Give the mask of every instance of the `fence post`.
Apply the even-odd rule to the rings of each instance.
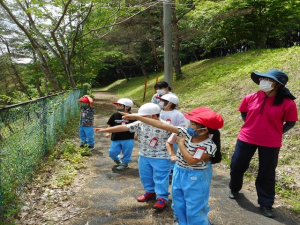
[[[47,106],[46,101],[46,99],[42,99],[42,111],[41,122],[43,130],[43,155],[47,154],[46,153],[47,147],[47,115],[46,104]]]
[[[1,174],[2,176],[1,172],[2,158],[1,152],[0,151],[0,224],[2,224],[1,220],[2,221],[4,221],[3,205],[2,198],[2,179]]]

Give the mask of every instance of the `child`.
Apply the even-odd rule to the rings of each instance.
[[[207,215],[209,211],[208,201],[209,197],[212,174],[212,169],[210,161],[210,157],[214,157],[217,150],[217,147],[209,136],[209,129],[219,129],[223,127],[223,119],[219,114],[205,107],[199,107],[184,115],[186,118],[190,120],[190,124],[188,128],[177,127],[155,120],[151,120],[147,118],[136,115],[124,115],[123,118],[130,119],[136,119],[153,126],[178,134],[178,144],[179,150],[176,155],[177,159],[173,174],[172,190],[173,208],[175,214],[176,220],[178,219],[180,225],[203,225],[210,224]]]
[[[169,184],[170,162],[169,156],[166,149],[165,144],[166,141],[171,134],[170,132],[160,129],[154,127],[139,121],[130,124],[117,126],[104,129],[98,128],[95,129],[96,132],[122,132],[128,131],[137,133],[139,137],[138,141],[139,147],[139,171],[141,182],[146,193],[136,199],[140,202],[145,202],[151,199],[156,199],[157,200],[153,207],[154,209],[163,210],[166,206],[169,194],[168,190]],[[138,112],[139,118],[147,117],[151,120],[160,122],[161,123],[166,123],[159,120],[160,109],[159,106],[153,103],[146,103],[139,108]]]
[[[164,95],[165,94],[172,94],[171,89],[171,87],[169,87],[168,83],[164,81],[161,81],[159,82],[154,85],[154,89],[155,89],[157,93],[153,95],[152,100],[151,98],[151,102],[156,103],[154,104],[158,104],[160,101],[155,97],[160,97]]]
[[[88,148],[94,149],[95,140],[94,139],[94,102],[92,98],[88,95],[85,95],[78,100],[81,107],[80,122],[79,131],[79,135],[81,143],[80,147],[84,147],[87,145]]]
[[[128,163],[132,161],[131,156],[133,150],[134,142],[134,133],[129,132],[127,131],[128,132],[112,133],[113,134],[108,133],[107,132],[106,137],[111,137],[111,143],[109,151],[109,155],[114,162],[118,165],[116,168],[118,170],[124,170],[128,167]],[[124,125],[129,123],[136,122],[131,120],[130,121],[126,120],[123,119],[121,114],[119,112],[131,113],[130,112],[133,105],[133,101],[127,98],[122,98],[117,101],[112,103],[116,105],[116,107],[118,112],[114,113],[110,118],[107,123],[109,127],[113,127],[119,125]],[[120,159],[120,155],[121,151],[123,155],[122,159]]]
[[[179,102],[179,101],[178,97],[173,94],[166,94],[160,97],[158,96],[155,97],[160,100],[159,105],[162,110],[160,114],[160,119],[161,119],[175,126],[178,126],[185,127],[187,122],[183,114],[179,111],[176,108]],[[173,170],[175,163],[176,156],[175,158],[174,156],[177,151],[177,145],[175,142],[172,147],[173,147],[171,151],[168,151],[172,162],[171,163],[171,168],[169,182],[170,180],[171,183],[172,179]],[[168,145],[167,147],[166,145],[167,149],[168,150]]]

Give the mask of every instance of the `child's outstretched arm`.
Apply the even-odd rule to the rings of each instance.
[[[112,133],[123,132],[129,131],[127,127],[124,125],[120,125],[116,126],[107,128],[94,128],[94,131],[97,132],[105,133],[106,132]]]
[[[169,124],[164,123],[159,120],[144,117],[134,114],[125,114],[121,112],[119,113],[122,114],[124,119],[129,120],[138,120],[145,123],[158,128],[174,133],[178,134],[179,132],[177,127]]]
[[[107,132],[105,136],[105,137],[110,138],[111,137],[111,133]],[[108,125],[108,129],[109,128],[112,126]]]

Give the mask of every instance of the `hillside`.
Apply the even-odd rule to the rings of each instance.
[[[287,86],[296,97],[300,97],[300,47],[291,47],[293,48],[275,49],[253,50],[224,57],[204,60],[189,64],[182,67],[183,75],[179,80],[175,80],[172,89],[178,96],[180,100],[179,106],[180,110],[188,110],[200,106],[204,106],[209,107],[218,112],[224,117],[225,125],[221,131],[223,162],[229,164],[236,140],[236,137],[242,124],[241,118],[237,109],[243,97],[247,94],[256,91],[258,88],[250,78],[251,71],[266,71],[273,68],[279,69],[285,71],[289,77],[289,81]],[[298,173],[299,169],[300,127],[298,123],[292,130],[285,135],[281,150],[279,163],[277,171],[277,193],[286,199],[295,212],[300,212],[300,179]],[[137,106],[142,105],[144,86],[145,81],[144,76],[128,80],[119,80],[101,90],[109,91],[117,93],[121,97],[127,97],[132,99]],[[159,76],[159,81],[163,80],[163,72],[149,75],[145,102],[149,102],[153,94],[153,88],[156,76]],[[257,167],[257,154],[252,162],[247,180],[253,180]],[[295,99],[299,110],[299,100]]]

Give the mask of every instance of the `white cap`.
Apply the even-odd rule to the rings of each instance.
[[[122,98],[117,101],[118,102],[113,102],[113,104],[120,104],[131,107],[133,106],[133,101],[128,98]]]
[[[147,103],[143,105],[139,108],[139,109],[137,114],[142,116],[147,115],[155,115],[160,113],[161,111],[160,107],[156,104],[154,103]]]
[[[158,99],[160,99],[168,101],[176,105],[180,102],[179,101],[178,97],[173,94],[166,94],[160,97],[158,96],[155,97]]]

